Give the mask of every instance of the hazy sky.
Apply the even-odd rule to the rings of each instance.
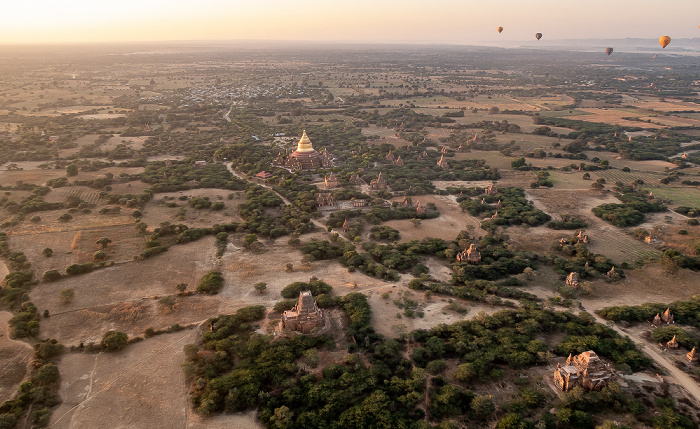
[[[700,0],[519,0],[281,0],[2,0],[0,11],[0,43],[75,42],[228,39],[351,41],[366,42],[400,42],[474,44],[499,41],[516,42],[523,40],[530,44],[535,32],[542,32],[547,40],[590,38],[657,38],[663,34],[676,38],[700,37]],[[506,29],[499,35],[495,30],[498,25]]]

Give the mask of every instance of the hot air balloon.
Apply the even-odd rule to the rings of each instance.
[[[497,30],[499,33],[502,33],[503,29],[503,27],[498,27]]]
[[[613,48],[606,48],[605,51],[608,56],[612,54],[610,53],[613,53]]]
[[[537,40],[540,40],[542,37],[542,33],[536,33],[535,37],[536,37]]]
[[[661,36],[659,40],[660,45],[664,48],[670,44],[671,40],[672,39],[668,36]]]

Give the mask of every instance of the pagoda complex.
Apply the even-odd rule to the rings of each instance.
[[[297,145],[297,149],[293,152],[285,159],[280,156],[275,160],[275,164],[283,166],[293,170],[311,170],[323,167],[323,168],[332,167],[332,157],[326,151],[319,153],[314,149],[311,141],[304,130],[303,134]]]

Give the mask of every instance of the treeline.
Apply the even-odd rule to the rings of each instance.
[[[644,221],[645,217],[645,213],[654,213],[667,211],[666,207],[658,198],[641,196],[639,193],[627,193],[617,196],[623,203],[609,203],[600,205],[593,208],[592,212],[598,217],[616,226],[622,227],[638,225]]]
[[[624,321],[633,323],[640,322],[651,322],[656,314],[661,314],[669,307],[674,317],[674,321],[678,323],[693,326],[700,329],[700,296],[697,295],[688,300],[681,300],[670,303],[672,304],[656,303],[646,303],[641,305],[633,306],[626,305],[605,307],[597,312],[603,318],[617,322]]]
[[[460,195],[457,199],[462,209],[469,212],[473,216],[477,216],[485,218],[481,225],[482,229],[487,229],[497,226],[504,226],[525,224],[531,226],[539,226],[551,220],[551,216],[540,210],[535,208],[532,202],[526,199],[524,189],[514,187],[498,188],[496,193],[492,195],[486,195],[483,188],[459,189]],[[500,200],[501,208],[496,206]]]
[[[545,427],[557,427],[557,420],[566,421],[563,411],[552,417],[547,411],[553,404],[545,401],[543,393],[534,387],[521,390],[517,396],[496,404],[492,398],[475,394],[469,387],[479,383],[502,382],[510,370],[519,370],[546,363],[550,349],[545,341],[549,336],[564,334],[564,339],[552,350],[561,356],[593,349],[620,367],[637,370],[652,364],[635,347],[631,340],[621,338],[614,330],[593,322],[591,317],[533,309],[504,311],[451,325],[441,325],[430,330],[418,330],[394,340],[386,340],[375,333],[370,324],[370,307],[364,294],[352,293],[340,299],[340,305],[349,319],[350,352],[361,347],[363,355],[349,354],[342,361],[318,368],[320,354],[335,351],[330,338],[300,335],[272,341],[272,337],[256,334],[253,322],[264,313],[243,309],[233,315],[210,319],[201,349],[193,345],[185,346],[187,361],[184,367],[192,386],[191,396],[196,410],[205,415],[224,412],[237,412],[256,408],[258,420],[268,428],[336,428],[399,427],[425,429],[437,424],[445,428],[455,419],[477,426],[486,421],[500,420],[497,428],[534,427],[538,414]],[[571,420],[589,422],[584,427],[589,427],[595,415],[625,408],[634,401],[613,384],[599,392],[578,392],[576,396],[566,397],[561,404]],[[458,366],[455,372],[445,372],[449,362]]]

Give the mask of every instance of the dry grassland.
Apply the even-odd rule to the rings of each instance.
[[[30,298],[41,311],[48,309],[53,316],[41,325],[42,337],[53,337],[62,341],[66,339],[75,340],[85,332],[93,340],[100,337],[105,330],[94,329],[89,325],[81,325],[71,322],[70,317],[56,317],[60,313],[103,307],[127,302],[138,303],[145,298],[175,294],[175,285],[182,282],[190,284],[190,289],[194,289],[202,276],[208,271],[218,267],[215,256],[214,238],[208,237],[186,245],[174,246],[165,254],[143,261],[103,268],[90,273],[76,276],[66,277],[54,283],[42,283],[31,290]],[[60,290],[70,288],[74,290],[75,297],[71,304],[62,304],[59,299]],[[73,325],[82,333],[76,334],[75,330],[68,328]]]
[[[433,219],[424,219],[419,227],[415,227],[410,220],[406,219],[402,220],[391,220],[384,224],[400,231],[400,242],[407,242],[411,240],[421,240],[428,237],[439,238],[446,240],[453,240],[461,230],[470,230],[471,234],[475,234],[479,236],[483,235],[484,231],[480,229],[480,221],[466,212],[463,213],[454,196],[424,195],[426,196],[413,197],[414,203],[419,202],[424,206],[429,203],[435,203],[440,213],[440,217]],[[394,198],[399,202],[402,198]]]
[[[159,193],[154,200],[150,201],[142,211],[143,213],[142,221],[149,225],[149,230],[156,228],[160,223],[165,221],[175,224],[184,224],[191,228],[210,227],[215,224],[221,224],[242,221],[238,215],[238,206],[246,200],[241,192],[211,188],[206,188],[168,193]],[[177,198],[181,196],[196,197],[203,198],[208,196],[211,202],[223,202],[225,206],[224,210],[217,211],[207,210],[198,210],[190,207],[188,201],[182,201]],[[177,212],[181,209],[185,210],[184,219],[178,219]],[[167,207],[166,203],[175,203],[178,207]],[[228,200],[229,194],[239,197]],[[164,197],[175,197],[175,199],[166,201]]]
[[[63,379],[59,393],[63,402],[52,414],[50,426],[54,428],[92,428],[104,426],[124,428],[189,427],[189,420],[201,425],[201,417],[194,415],[189,405],[185,376],[179,368],[184,361],[183,345],[195,342],[199,334],[198,330],[191,329],[175,333],[160,335],[132,345],[125,351],[116,353],[86,354],[73,353],[65,355],[58,364]],[[253,428],[257,426],[252,418],[242,419],[238,415],[239,427]]]
[[[36,224],[29,221],[25,221],[13,227],[8,230],[8,235],[38,235],[49,232],[74,231],[103,228],[108,226],[121,225],[133,225],[134,220],[129,211],[125,211],[119,214],[108,214],[106,215],[93,213],[87,214],[78,212],[72,214],[73,219],[66,223],[58,221],[59,216],[69,211],[65,209],[60,210],[46,211],[38,213],[42,221]]]
[[[504,309],[504,307],[484,305],[465,301],[456,298],[433,295],[430,299],[426,299],[423,293],[417,292],[409,289],[404,285],[389,285],[366,293],[372,310],[371,323],[378,333],[389,338],[396,338],[403,334],[418,329],[429,329],[441,324],[450,324],[473,318],[482,311],[488,315]],[[404,297],[418,303],[417,311],[424,311],[424,317],[407,317],[403,315],[403,309],[397,307],[394,301],[403,299]],[[449,300],[468,310],[466,314],[456,312],[448,309]],[[388,293],[388,298],[382,298],[383,293]]]
[[[35,234],[30,232],[10,235],[10,243],[13,248],[24,252],[32,263],[35,274],[39,279],[46,270],[56,269],[63,273],[66,266],[76,263],[83,263],[93,261],[93,254],[98,250],[103,250],[107,255],[106,260],[121,263],[130,261],[145,249],[143,237],[130,225],[110,225],[98,228],[47,232]],[[102,237],[107,237],[114,242],[104,249],[95,242]],[[55,254],[48,258],[40,254],[44,248],[51,248]]]
[[[62,177],[66,177],[66,173],[65,169],[55,170],[57,169],[31,169],[25,168],[22,170],[7,171],[6,169],[0,170],[0,183],[13,185],[19,182],[38,185],[43,185],[48,180]],[[21,167],[22,167],[22,163],[16,163]],[[12,191],[13,193],[19,191]]]
[[[651,124],[642,124],[636,121],[632,121],[622,118],[629,117],[640,117],[644,115],[640,112],[614,109],[588,108],[580,108],[579,110],[587,114],[584,115],[563,116],[564,119],[569,119],[600,123],[612,125],[619,125],[635,127],[643,126],[651,128],[656,128]]]

